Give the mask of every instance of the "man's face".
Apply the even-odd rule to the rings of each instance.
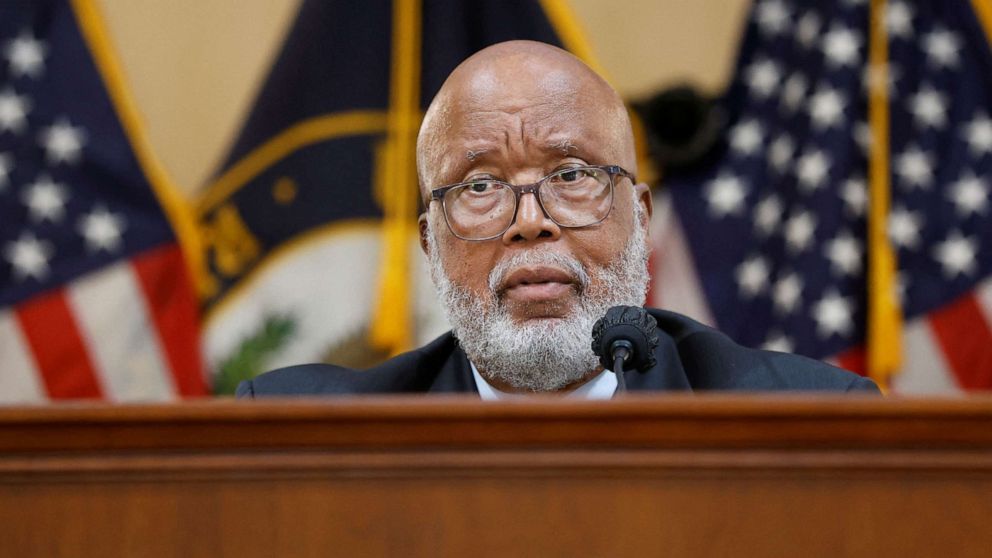
[[[452,95],[450,105],[427,160],[431,166],[422,171],[428,189],[475,179],[492,178],[516,184],[531,184],[554,171],[571,166],[616,164],[632,170],[635,166],[624,122],[619,120],[613,103],[600,88],[584,88],[570,73],[523,64],[517,71],[479,72]],[[591,271],[607,267],[621,255],[637,224],[633,203],[644,203],[643,216],[650,212],[650,197],[645,186],[634,186],[627,178],[615,178],[614,206],[608,217],[597,225],[575,229],[559,227],[543,211],[535,196],[527,193],[520,198],[515,221],[500,238],[478,242],[460,240],[447,229],[440,203],[431,202],[426,213],[447,278],[455,286],[485,301],[494,294],[516,324],[523,325],[566,318],[575,312],[583,290],[574,274],[554,264],[523,265],[500,273],[496,284],[489,285],[491,270],[520,253],[535,250],[565,256]],[[590,273],[589,291],[603,288],[596,274]]]

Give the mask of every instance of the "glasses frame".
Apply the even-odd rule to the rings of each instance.
[[[485,241],[498,238],[511,228],[516,221],[521,196],[525,194],[533,194],[538,202],[544,215],[558,226],[565,228],[582,228],[597,225],[606,219],[612,211],[615,202],[614,193],[616,176],[628,178],[632,184],[636,184],[636,176],[617,165],[585,165],[557,170],[534,183],[525,185],[517,185],[494,179],[488,179],[468,181],[444,186],[431,190],[429,203],[436,200],[440,202],[445,220],[450,232],[457,238],[468,241]],[[466,238],[456,233],[449,220],[447,209],[444,202],[444,197],[447,192],[453,189],[482,181],[495,183],[508,187],[515,195],[514,199],[513,218],[504,229],[497,234],[482,238]],[[610,207],[603,217],[598,220],[588,224],[576,226],[559,223],[546,209],[540,195],[540,188],[553,177],[568,172],[572,172],[586,169],[603,171],[607,173],[609,179],[610,197]]]

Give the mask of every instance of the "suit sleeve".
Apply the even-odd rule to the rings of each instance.
[[[864,392],[876,394],[881,394],[880,390],[873,380],[865,377],[858,376],[852,380],[852,381],[847,387],[845,391],[849,393],[854,392]]]
[[[236,398],[241,399],[254,399],[254,386],[252,380],[247,380],[239,383],[237,387],[235,392]]]

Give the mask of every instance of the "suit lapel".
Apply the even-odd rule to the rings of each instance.
[[[656,365],[644,372],[630,371],[625,374],[627,388],[631,391],[692,391],[689,381],[680,359],[675,342],[665,331],[659,328],[659,343],[654,352],[656,360]]]
[[[428,389],[429,393],[478,393],[469,362],[463,350],[456,344],[443,364],[433,382]]]

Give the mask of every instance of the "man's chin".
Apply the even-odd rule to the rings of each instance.
[[[517,319],[512,319],[514,325],[522,329],[539,328],[543,330],[548,330],[553,329],[560,324],[564,323],[569,319],[566,317],[548,317],[532,317]]]
[[[536,304],[533,303],[525,305],[507,305],[508,314],[513,323],[520,326],[547,325],[551,325],[571,319],[575,316],[575,310],[570,305],[554,304]]]

